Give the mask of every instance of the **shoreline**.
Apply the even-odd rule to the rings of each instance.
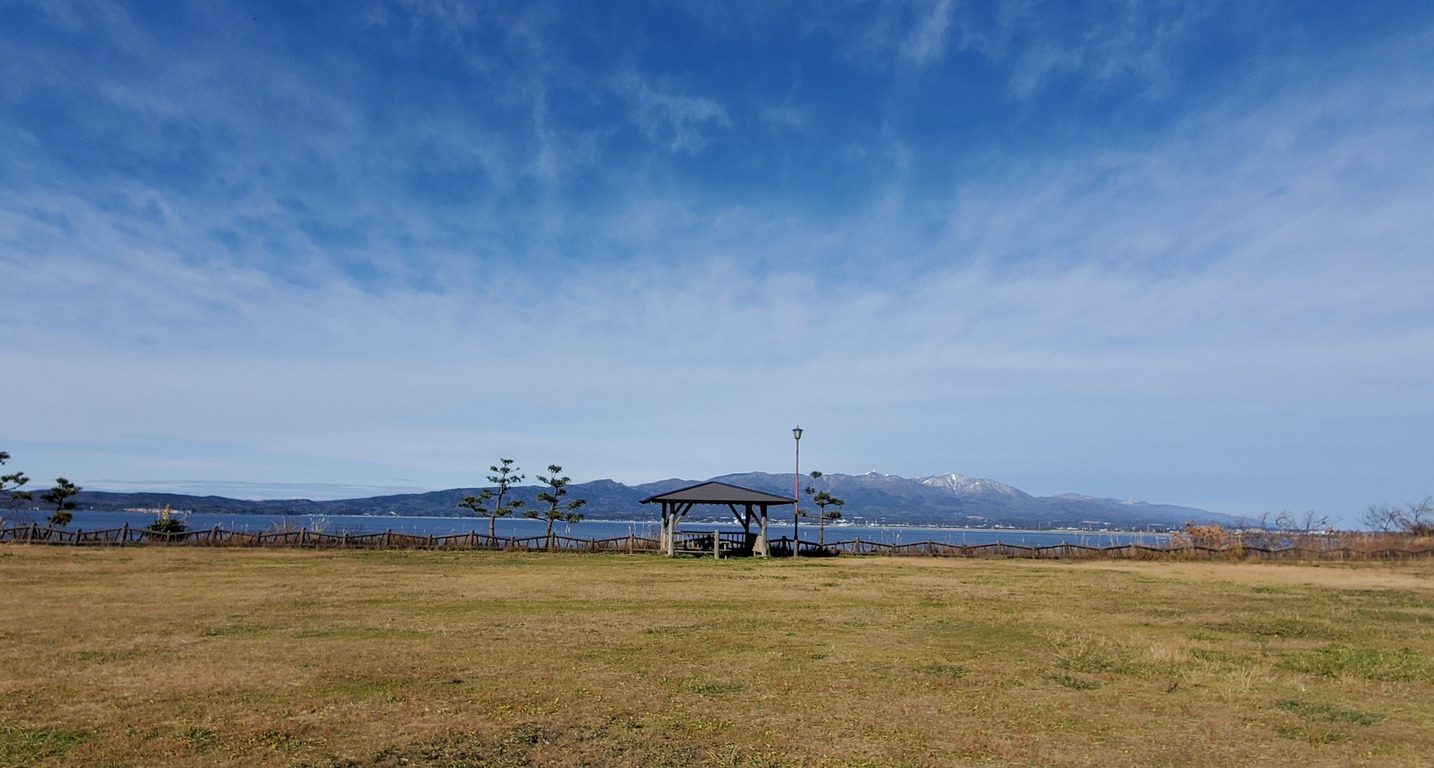
[[[1176,529],[1159,530],[1103,528],[1069,528],[1065,527],[1035,528],[995,526],[981,527],[915,523],[827,523],[826,531],[869,530],[933,530],[959,532],[1030,534],[1078,534],[1142,536],[1170,536]],[[194,512],[186,510],[170,510],[168,514],[182,519],[194,516],[221,518],[266,518],[289,519],[299,518],[332,520],[339,519],[428,521],[486,523],[487,517],[435,515],[294,513],[252,512]],[[660,519],[592,518],[572,524],[595,523],[659,526]],[[73,513],[113,515],[159,515],[162,510],[146,509],[99,510],[93,509],[75,509]],[[702,526],[741,527],[733,521],[693,520],[683,523],[684,527]],[[770,517],[770,525],[777,527],[791,527],[790,516],[775,516]],[[500,522],[518,522],[530,520],[542,524],[542,519],[511,515],[499,518]],[[42,509],[24,509],[38,524],[49,513]],[[801,528],[817,528],[816,522],[802,521]]]

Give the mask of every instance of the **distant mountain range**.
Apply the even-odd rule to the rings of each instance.
[[[1145,530],[1179,527],[1188,521],[1229,525],[1238,522],[1234,517],[1195,508],[1065,494],[1040,498],[994,480],[973,478],[949,473],[914,479],[871,472],[860,475],[828,474],[816,481],[803,477],[803,488],[811,484],[844,500],[843,518],[852,523],[939,526]],[[84,491],[76,499],[79,508],[98,510],[154,509],[169,505],[177,511],[228,514],[363,515],[460,516],[459,499],[477,493],[480,488],[457,488],[439,491],[327,501],[295,500],[242,500],[220,497],[162,493],[120,493]],[[643,498],[701,482],[676,478],[631,486],[607,479],[570,485],[568,498],[586,498],[585,514],[592,519],[644,520],[657,518],[657,508],[639,503]],[[716,477],[711,479],[786,496],[792,492],[792,475],[754,472]],[[696,508],[689,515],[690,521],[730,519],[726,508]],[[526,485],[514,491],[530,508],[540,505],[534,497],[543,487]],[[778,520],[791,516],[789,507],[771,510]],[[804,507],[813,507],[804,497]]]

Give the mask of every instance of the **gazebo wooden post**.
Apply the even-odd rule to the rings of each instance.
[[[760,527],[758,540],[754,549],[754,553],[764,558],[770,557],[768,534],[768,506],[764,504],[760,506],[760,519],[759,523]]]
[[[667,542],[667,555],[670,557],[675,557],[675,543],[679,513],[677,507],[679,505],[673,504],[669,518]]]
[[[660,546],[663,546],[663,553],[669,557],[673,556],[673,503],[670,501],[663,501],[663,541]]]

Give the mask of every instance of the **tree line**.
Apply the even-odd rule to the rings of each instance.
[[[1378,504],[1369,506],[1361,519],[1368,529],[1379,532],[1402,532],[1422,536],[1434,536],[1434,497],[1427,497],[1420,502],[1401,505],[1386,505]]]

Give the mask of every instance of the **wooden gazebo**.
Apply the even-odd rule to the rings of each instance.
[[[743,529],[743,533],[721,534],[707,546],[715,547],[713,551],[741,555],[769,556],[767,532],[769,506],[795,504],[795,499],[720,482],[710,481],[641,499],[641,503],[661,503],[661,547],[668,556],[674,556],[679,549],[687,549],[682,540],[684,535],[676,527],[695,504],[727,506]],[[756,533],[752,529],[754,521],[759,525]]]

